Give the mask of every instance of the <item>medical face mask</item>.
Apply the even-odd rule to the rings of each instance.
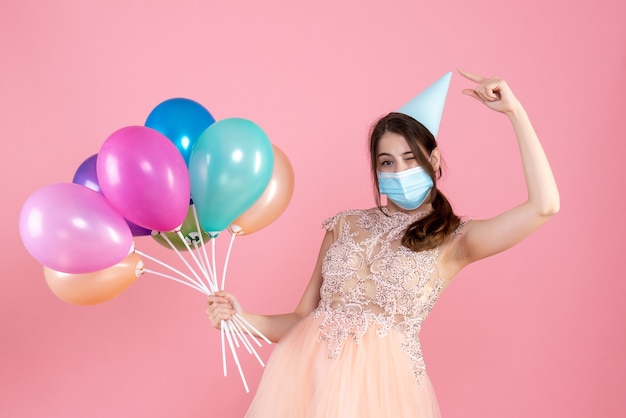
[[[429,175],[423,167],[416,167],[399,172],[378,172],[379,192],[385,195],[399,207],[406,210],[412,210],[417,208],[424,203],[433,186],[433,181]]]

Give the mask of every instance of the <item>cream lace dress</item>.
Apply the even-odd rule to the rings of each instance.
[[[276,346],[268,362],[258,390],[246,416],[267,418],[370,417],[440,417],[434,390],[426,373],[418,336],[421,326],[445,286],[437,271],[438,248],[416,253],[399,244],[406,227],[426,213],[410,215],[401,212],[389,214],[375,208],[366,210],[351,210],[340,213],[324,222],[324,228],[333,232],[334,242],[324,256],[322,270],[321,301],[313,313],[299,322]],[[462,225],[454,234],[459,235]]]

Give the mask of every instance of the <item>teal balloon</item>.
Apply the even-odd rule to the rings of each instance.
[[[191,153],[189,163],[192,198],[196,208],[200,224],[204,230],[211,234],[215,234],[225,229],[240,215],[253,205],[263,193],[271,178],[274,164],[273,147],[265,132],[254,122],[240,118],[230,118],[218,121],[208,127],[199,137]]]
[[[215,122],[215,119],[207,109],[199,103],[193,100],[185,98],[171,98],[160,103],[149,114],[144,125],[158,131],[167,137],[177,148],[188,166],[190,154],[196,141],[206,128]]]

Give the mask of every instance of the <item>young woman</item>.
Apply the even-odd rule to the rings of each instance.
[[[376,122],[370,136],[371,163],[377,199],[377,208],[341,212],[324,222],[326,232],[312,277],[295,311],[280,315],[259,315],[244,311],[232,293],[220,292],[209,298],[208,314],[214,326],[238,313],[274,342],[278,340],[246,417],[439,417],[439,411],[435,395],[426,372],[419,341],[419,333],[422,323],[445,288],[462,268],[471,263],[511,248],[559,211],[559,193],[548,161],[527,114],[504,80],[497,78],[485,78],[459,69],[461,75],[478,85],[463,92],[509,118],[519,145],[528,195],[522,203],[490,219],[462,221],[455,215],[448,201],[436,186],[441,173],[441,157],[433,134],[413,117],[400,113],[390,113]],[[381,205],[380,194],[388,196],[386,206]]]

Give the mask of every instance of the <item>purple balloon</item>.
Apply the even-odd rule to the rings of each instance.
[[[132,235],[135,237],[142,236],[147,236],[152,234],[152,232],[150,229],[144,228],[138,225],[137,225],[130,221],[126,220]]]
[[[97,177],[104,196],[126,219],[145,228],[158,231],[171,231],[179,227],[183,223],[188,211],[190,196],[190,187],[189,174],[184,159],[174,144],[164,135],[154,129],[143,126],[129,126],[118,130],[109,136],[100,148],[97,160]]]
[[[102,193],[97,176],[97,154],[94,154],[81,163],[74,175],[72,182],[78,184],[82,185],[99,193],[102,194]],[[144,236],[151,235],[151,230],[142,227],[126,220],[133,236]]]
[[[79,184],[84,186],[99,193],[102,193],[97,177],[96,167],[97,155],[98,154],[94,154],[83,161],[76,171],[73,178],[72,183]]]
[[[75,274],[87,273],[110,267],[120,262],[128,255],[134,241],[128,226],[123,218],[106,200],[103,196],[81,185],[70,183],[57,183],[42,188],[33,193],[25,202],[20,213],[19,226],[21,238],[28,252],[37,260],[45,266],[56,271]]]

